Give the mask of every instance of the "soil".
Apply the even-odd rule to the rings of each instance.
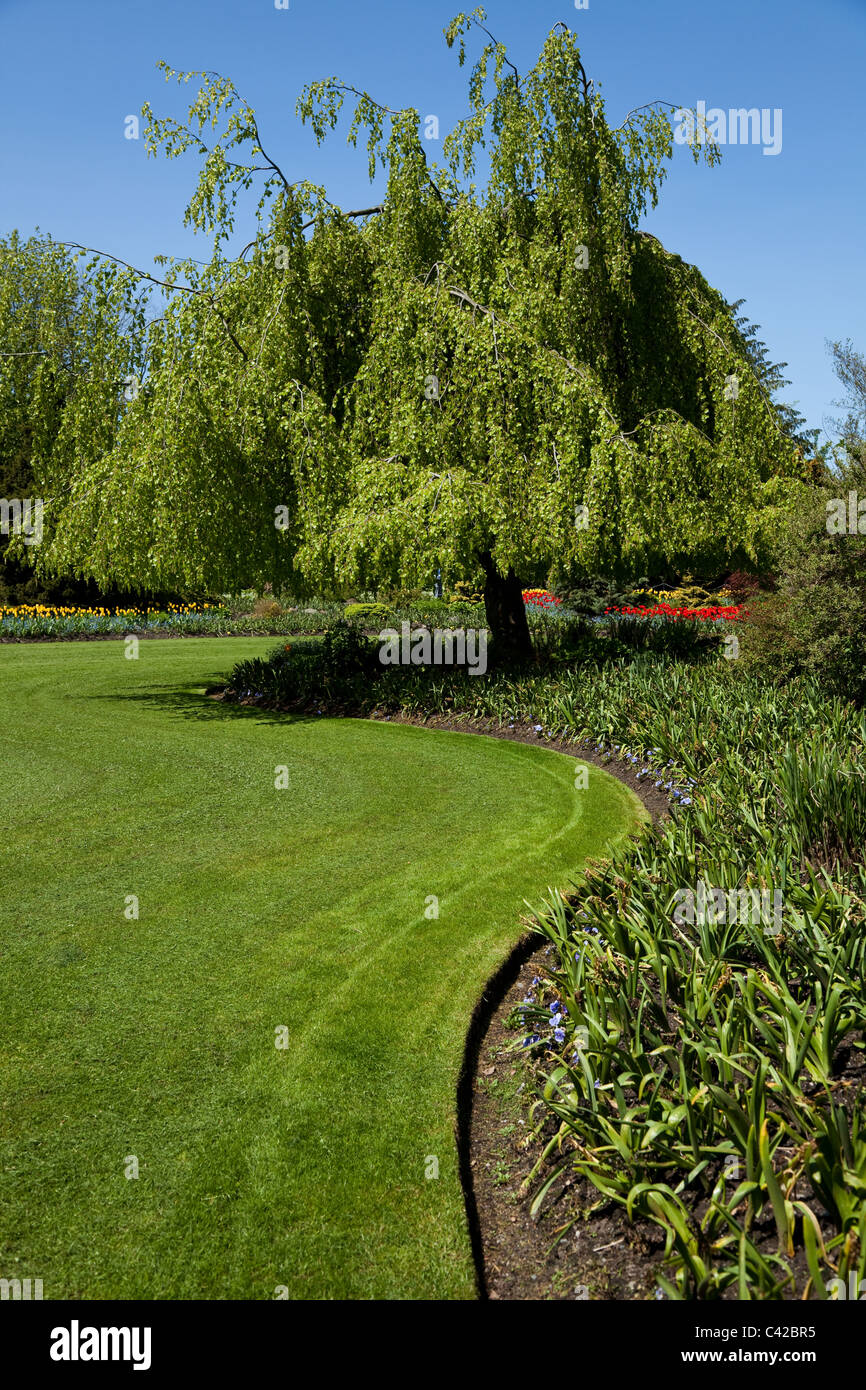
[[[507,1027],[510,1015],[529,990],[531,979],[545,968],[547,947],[530,954],[488,1021],[477,1053],[468,1134],[460,1137],[468,1144],[470,1188],[466,1198],[479,1235],[479,1295],[492,1300],[651,1300],[664,1244],[663,1234],[651,1225],[643,1229],[629,1224],[616,1209],[587,1218],[581,1214],[598,1201],[598,1192],[568,1171],[555,1181],[535,1218],[530,1213],[533,1196],[557,1162],[555,1157],[527,1182],[557,1124],[551,1117],[537,1134],[527,1097],[535,1095],[532,1068],[516,1050],[524,1030]]]

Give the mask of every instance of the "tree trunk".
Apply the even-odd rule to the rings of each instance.
[[[492,657],[497,664],[519,662],[531,659],[533,651],[520,582],[511,568],[503,578],[488,551],[478,556],[485,575],[484,598],[486,619],[492,642]]]

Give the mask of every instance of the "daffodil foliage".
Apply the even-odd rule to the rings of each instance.
[[[444,140],[440,164],[428,159],[418,111],[385,107],[366,92],[330,78],[305,89],[297,109],[321,142],[337,124],[347,97],[356,103],[348,139],[367,138],[371,179],[383,168],[386,193],[377,207],[343,213],[310,181],[292,181],[264,147],[253,111],[223,76],[165,71],[166,78],[198,83],[187,124],[158,119],[145,107],[149,148],[170,156],[197,152],[202,170],[185,221],[214,237],[209,264],[173,263],[164,272],[165,307],[140,336],[141,390],[124,405],[110,448],[95,447],[87,412],[68,414],[62,481],[47,558],[54,565],[129,584],[210,590],[303,574],[312,583],[428,585],[437,566],[451,582],[480,575],[512,605],[521,582],[551,572],[706,568],[748,548],[760,512],[800,473],[801,463],[752,364],[731,308],[699,272],[638,228],[644,212],[655,206],[674,150],[673,110],[660,102],[637,108],[616,128],[607,122],[602,95],[586,74],[574,34],[561,23],[551,31],[532,70],[521,75],[478,11],[454,18],[445,36],[464,64],[467,40],[479,36],[480,54],[470,76],[468,114]],[[226,254],[245,195],[259,179],[261,194],[249,243],[239,255]],[[709,139],[694,142],[691,154],[714,163],[720,152]]]

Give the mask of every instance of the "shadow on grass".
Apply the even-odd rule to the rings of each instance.
[[[83,698],[99,701],[148,707],[180,718],[214,722],[235,719],[245,719],[260,723],[315,723],[327,715],[301,711],[289,711],[223,701],[212,698],[200,689],[179,689],[174,686],[166,686],[136,693],[119,693],[91,695]],[[218,678],[202,682],[203,686],[218,685]]]

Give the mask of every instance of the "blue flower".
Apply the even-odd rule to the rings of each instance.
[[[565,1042],[566,1035],[564,1030],[561,1027],[554,1030],[554,1037],[557,1043],[561,1045]]]
[[[562,1007],[559,1001],[553,1001],[550,1005],[550,1013],[553,1014],[559,1013]]]

